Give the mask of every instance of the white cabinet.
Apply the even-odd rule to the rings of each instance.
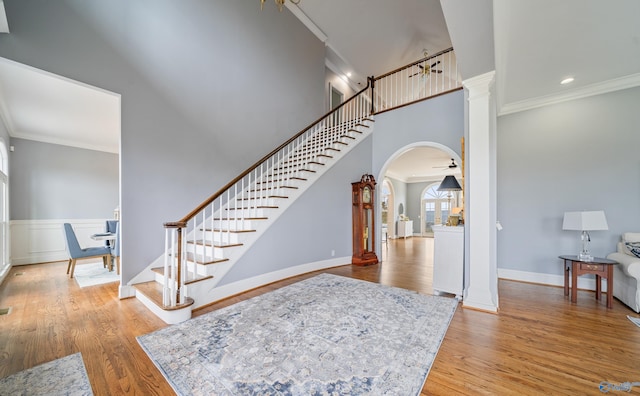
[[[398,225],[397,236],[398,238],[402,238],[411,237],[413,234],[413,223],[412,219],[407,221],[398,221]]]
[[[455,294],[460,301],[463,293],[464,273],[464,226],[433,226],[434,236],[433,290]]]

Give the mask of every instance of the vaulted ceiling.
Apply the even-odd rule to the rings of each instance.
[[[393,0],[302,0],[298,7],[287,2],[287,8],[312,30],[327,46],[327,65],[342,74],[352,73],[351,82],[354,86],[365,84],[366,76],[377,75],[420,58],[425,50],[432,54],[451,46],[455,48],[460,70],[464,79],[492,70],[496,70],[496,88],[499,113],[503,114],[577,97],[640,85],[640,24],[636,22],[640,12],[640,0]],[[29,138],[112,152],[118,152],[120,120],[113,110],[119,107],[119,99],[116,95],[32,69],[15,70],[19,65],[0,59],[0,110],[12,136]],[[425,163],[425,171],[449,160],[446,154],[437,164]],[[560,86],[560,81],[569,75],[575,78],[574,83]],[[50,94],[55,91],[64,93],[66,100],[60,100]],[[31,84],[48,84],[49,88],[43,90]],[[58,135],[64,130],[71,136]],[[276,7],[271,1],[264,6]],[[82,102],[81,108],[72,98]],[[99,114],[101,108],[105,109],[104,115]],[[93,117],[101,121],[91,123]]]

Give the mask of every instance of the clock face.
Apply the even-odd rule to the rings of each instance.
[[[369,187],[367,185],[363,190],[363,202],[366,203],[370,203],[371,201],[371,191]]]

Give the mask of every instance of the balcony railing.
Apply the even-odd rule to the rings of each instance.
[[[461,88],[461,82],[458,72],[455,54],[452,47],[433,55],[419,60],[373,79],[373,93],[374,113],[380,113]]]
[[[336,135],[341,135],[368,117],[461,88],[454,51],[450,48],[378,77],[370,77],[366,88],[288,140],[238,176],[183,218],[175,222],[165,223],[166,234],[165,239],[163,305],[168,309],[184,303],[188,294],[185,284],[198,277],[197,264],[206,264],[225,259],[221,250],[237,243],[233,234],[251,230],[253,221],[262,217],[262,210],[274,205],[273,201],[294,180],[304,178],[304,164],[312,157],[318,155]]]

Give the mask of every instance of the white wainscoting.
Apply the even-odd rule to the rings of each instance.
[[[12,265],[21,265],[66,260],[68,259],[63,228],[63,223],[70,223],[73,227],[80,245],[83,248],[103,245],[104,241],[95,241],[89,237],[96,233],[105,232],[105,219],[57,219],[53,220],[16,220],[10,221],[11,254],[10,261]]]

